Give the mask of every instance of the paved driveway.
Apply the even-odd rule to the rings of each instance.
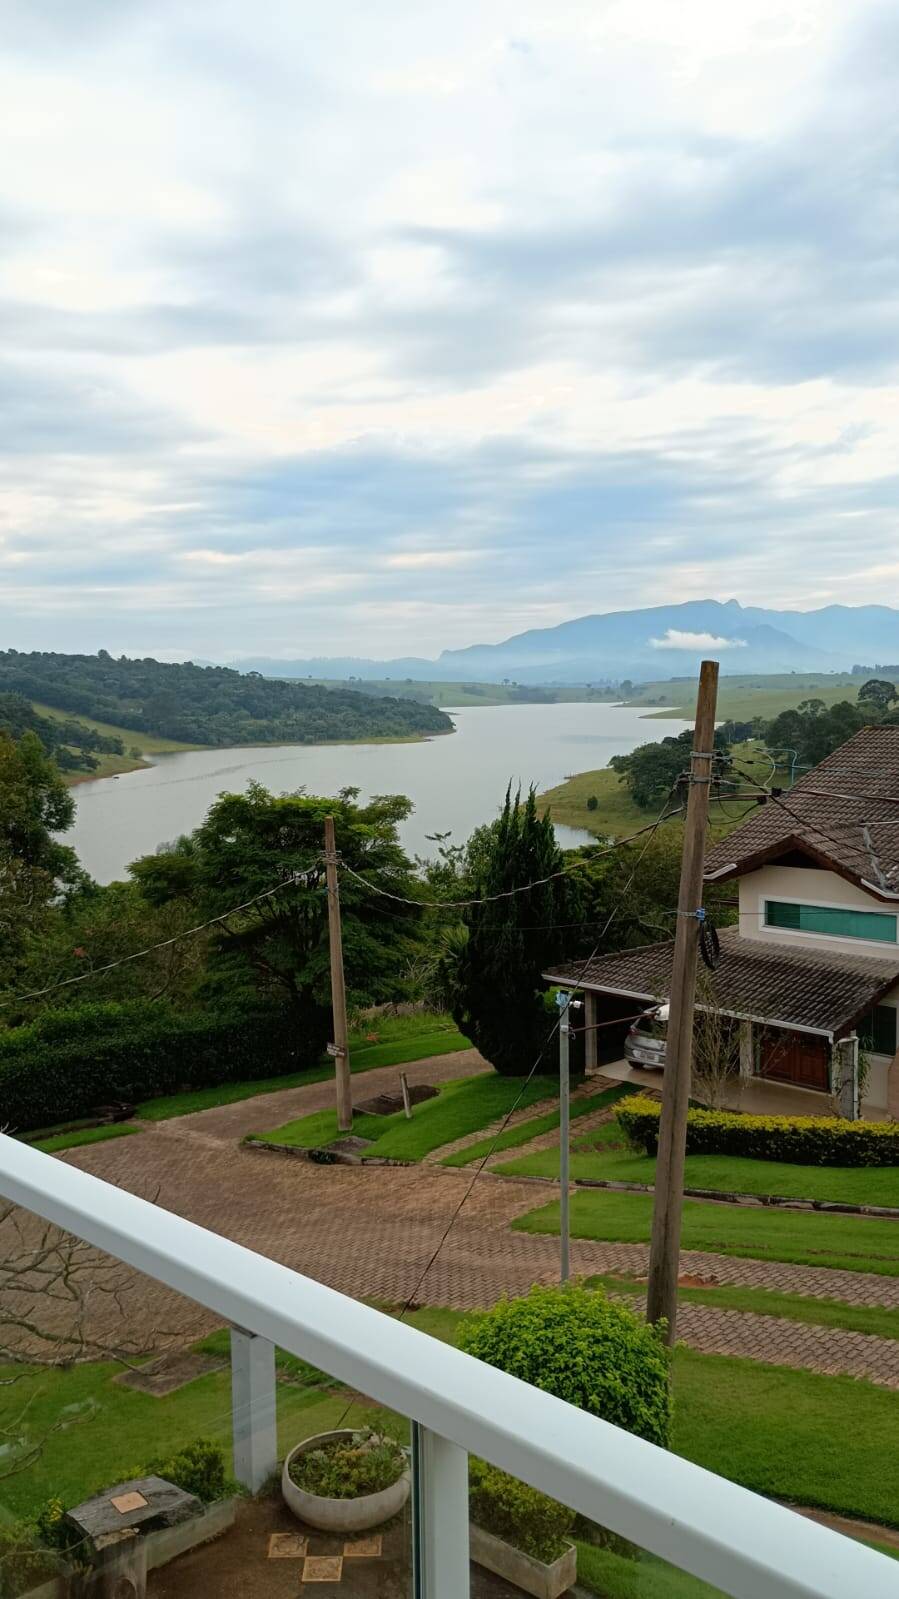
[[[512,1220],[553,1196],[553,1185],[474,1172],[427,1163],[412,1167],[325,1167],[240,1146],[241,1135],[331,1103],[333,1084],[325,1083],[266,1095],[235,1105],[148,1125],[140,1136],[85,1147],[62,1157],[117,1186],[157,1199],[158,1204],[354,1297],[396,1304],[409,1300],[464,1309],[490,1305],[504,1293],[521,1294],[535,1282],[554,1282],[558,1273],[558,1240],[509,1231]],[[679,1333],[696,1348],[825,1371],[840,1371],[899,1387],[899,1342],[695,1304],[682,1307]],[[681,1270],[693,1278],[899,1308],[899,1278],[686,1251]],[[126,1297],[126,1320],[133,1335],[177,1327],[187,1335],[213,1324],[205,1313],[143,1279],[132,1282]],[[644,1244],[573,1241],[571,1270],[578,1275],[614,1271],[645,1274],[649,1252]],[[408,1068],[411,1082],[439,1082],[485,1069],[475,1051],[418,1062]],[[356,1101],[396,1085],[398,1067],[376,1070],[353,1079]]]

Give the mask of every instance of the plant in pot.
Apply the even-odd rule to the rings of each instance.
[[[569,1536],[575,1520],[574,1512],[510,1475],[473,1457],[469,1463],[469,1496],[471,1516],[470,1543],[472,1559],[537,1599],[557,1599],[571,1588],[577,1577],[577,1549]]]
[[[390,1521],[403,1507],[410,1493],[410,1472],[406,1451],[394,1440],[367,1430],[342,1429],[311,1437],[295,1447],[286,1457],[282,1472],[282,1493],[288,1507],[303,1523],[320,1530],[334,1532],[360,1532]]]

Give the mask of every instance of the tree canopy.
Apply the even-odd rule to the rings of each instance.
[[[122,739],[116,735],[105,735],[77,719],[48,717],[39,714],[24,696],[14,693],[0,693],[0,731],[6,731],[15,741],[28,731],[36,734],[45,752],[53,756],[59,769],[65,771],[92,771],[98,767],[97,753],[123,753],[124,747]]]
[[[422,892],[396,833],[410,806],[404,796],[378,796],[364,806],[356,803],[358,790],[344,790],[337,799],[292,795],[277,797],[255,782],[242,794],[225,794],[213,805],[202,825],[168,850],[136,860],[130,870],[143,895],[155,906],[188,901],[202,918],[214,917],[283,883],[284,888],[224,921],[210,933],[208,992],[257,994],[288,1006],[310,1051],[319,1051],[328,1035],[331,1004],[327,896],[323,851],[324,817],[334,815],[337,849],[342,861],[375,887],[370,890],[346,871],[341,874],[340,887],[346,981],[353,1002],[362,1005],[396,998],[415,950],[413,935],[420,913],[416,906],[397,903],[376,892],[377,886],[413,901]],[[309,881],[295,882],[296,874],[308,872]]]
[[[0,732],[0,960],[3,985],[16,980],[31,941],[44,929],[50,909],[79,887],[85,879],[73,850],[59,843],[53,835],[70,827],[74,813],[74,802],[36,734],[28,730],[17,743],[6,733]]]
[[[353,689],[332,689],[214,666],[201,667],[189,662],[175,664],[146,659],[113,658],[105,651],[87,655],[0,650],[0,689],[109,723],[194,744],[218,746],[262,742],[300,742],[347,741],[364,738],[400,738],[452,732],[451,718],[435,707],[410,700],[376,698]]]
[[[466,862],[466,895],[485,902],[467,906],[462,913],[463,934],[449,941],[446,958],[452,970],[446,987],[455,1021],[499,1073],[524,1076],[532,1067],[552,1028],[553,1018],[546,1008],[543,970],[565,953],[561,925],[567,920],[572,888],[565,877],[541,882],[562,869],[564,862],[549,815],[539,816],[533,787],[524,803],[509,788],[499,820],[475,834],[468,847]],[[531,883],[540,884],[528,892],[508,893]]]

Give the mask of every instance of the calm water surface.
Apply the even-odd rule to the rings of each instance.
[[[605,704],[567,704],[476,707],[451,712],[457,732],[421,743],[364,745],[276,746],[203,750],[158,756],[153,768],[78,785],[76,822],[66,837],[89,872],[102,883],[124,876],[127,863],[198,825],[222,791],[240,792],[252,778],[279,794],[303,787],[311,794],[334,794],[343,786],[358,786],[364,798],[380,793],[406,793],[416,809],[401,830],[406,849],[425,856],[435,852],[426,835],[450,831],[453,842],[463,842],[475,827],[497,815],[508,780],[543,790],[560,782],[569,774],[605,766],[612,755],[627,752],[641,742],[679,732],[686,722],[642,718],[637,710]],[[559,841],[567,848],[590,839],[590,834],[558,826]]]

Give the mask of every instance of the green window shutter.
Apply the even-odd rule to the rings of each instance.
[[[765,901],[765,921],[769,926],[839,937],[847,937],[895,944],[897,940],[897,919],[895,915],[853,910],[849,908],[825,907],[774,901]]]
[[[859,1023],[858,1031],[861,1047],[873,1053],[889,1056],[895,1055],[897,1045],[897,1011],[895,1007],[886,1005],[877,1005]]]
[[[765,918],[767,925],[795,930],[799,930],[801,925],[800,916],[800,906],[796,904],[768,901],[765,907]]]

